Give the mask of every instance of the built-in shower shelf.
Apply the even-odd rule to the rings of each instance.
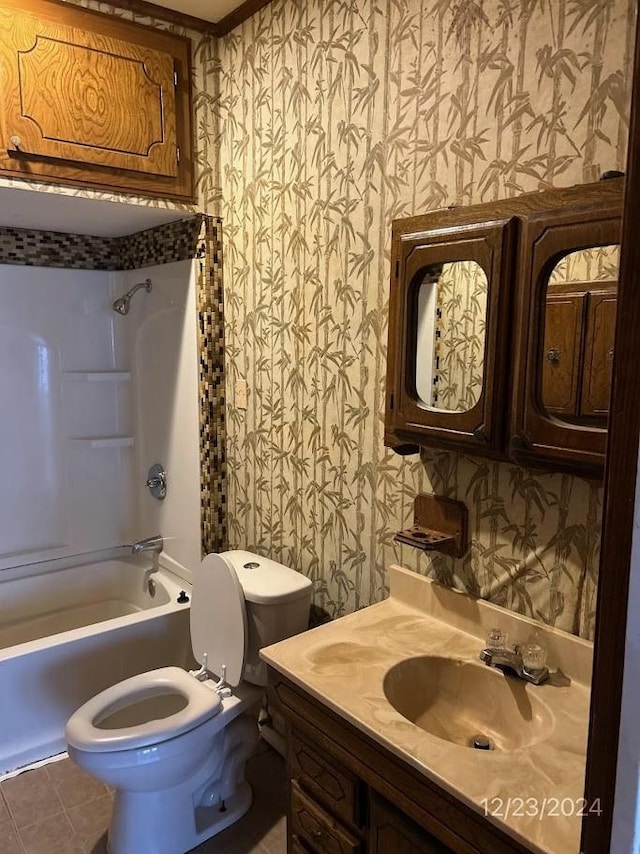
[[[131,373],[127,371],[65,371],[65,380],[73,382],[99,382],[103,381],[118,382],[127,382],[131,380]]]
[[[87,444],[92,448],[130,447],[134,445],[134,437],[128,436],[105,436],[103,437],[73,437],[73,441]]]

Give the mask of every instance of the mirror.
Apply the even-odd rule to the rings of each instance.
[[[563,257],[554,267],[548,279],[544,309],[544,338],[541,356],[539,399],[542,408],[557,419],[573,424],[601,426],[606,422],[610,392],[615,326],[619,245],[606,245],[572,252]]]
[[[422,269],[418,275],[422,278],[418,288],[418,315],[416,353],[416,390],[420,403],[429,409],[452,412],[465,412],[470,410],[480,401],[483,385],[488,283],[486,272],[476,261],[467,260],[431,265]]]

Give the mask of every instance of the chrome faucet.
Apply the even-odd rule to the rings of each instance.
[[[506,673],[510,673],[534,685],[539,685],[548,679],[549,671],[545,664],[546,658],[546,651],[539,644],[533,643],[516,646],[512,649],[506,648],[506,636],[498,630],[491,630],[487,639],[487,642],[498,641],[501,645],[489,645],[481,650],[479,657],[487,666],[499,669]]]
[[[134,542],[131,547],[132,554],[136,555],[146,551],[152,551],[158,554],[163,550],[163,538],[160,534]]]

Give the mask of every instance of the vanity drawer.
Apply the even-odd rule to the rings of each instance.
[[[362,824],[363,812],[362,786],[358,778],[326,754],[322,755],[295,732],[292,732],[289,744],[289,771],[291,778],[296,780],[302,788],[327,809],[348,824],[358,827]]]
[[[343,827],[300,789],[296,782],[292,780],[291,785],[290,818],[290,827],[291,851],[303,851],[307,848],[316,854],[361,854],[361,842]]]

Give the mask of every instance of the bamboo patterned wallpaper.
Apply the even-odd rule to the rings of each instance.
[[[382,445],[391,220],[444,205],[482,202],[538,188],[595,180],[604,169],[624,168],[633,0],[333,0],[275,0],[220,42],[220,139],[224,231],[228,413],[229,525],[231,544],[265,552],[306,572],[314,580],[316,604],[335,617],[382,598],[385,568],[392,560],[574,633],[592,637],[602,500],[600,485],[562,474],[542,473],[446,452],[424,452],[421,457],[398,458]],[[394,544],[392,535],[410,520],[413,497],[422,490],[462,499],[469,506],[472,544],[464,560],[422,555]],[[233,406],[235,382],[249,381],[248,410]]]
[[[482,392],[486,326],[488,282],[486,274],[480,265],[474,261],[456,262],[443,265],[437,285],[437,313],[435,324],[433,387],[430,402],[434,407],[451,411],[467,411],[477,403]]]

